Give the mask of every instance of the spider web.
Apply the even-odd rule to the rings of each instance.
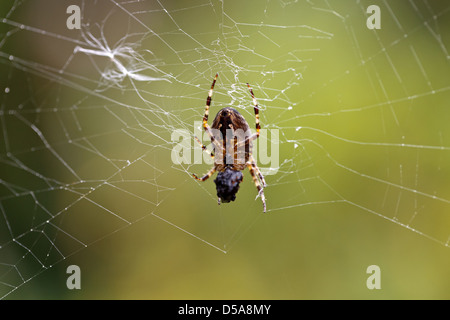
[[[312,246],[321,253],[329,249],[323,239],[373,239],[373,247],[383,252],[389,245],[412,242],[406,250],[432,248],[443,258],[437,263],[443,268],[448,263],[450,235],[450,165],[450,140],[448,102],[450,97],[449,4],[444,1],[269,1],[252,3],[233,1],[78,1],[82,14],[81,30],[66,29],[67,8],[73,1],[34,1],[18,0],[1,3],[0,77],[0,297],[27,296],[28,285],[55,268],[65,268],[64,259],[77,263],[76,257],[105,241],[118,241],[125,249],[133,245],[121,236],[134,230],[155,248],[189,242],[189,251],[206,250],[213,256],[230,253],[264,237],[264,262],[280,257],[279,249],[289,244],[290,257],[296,248]],[[253,106],[245,83],[250,82],[260,105],[261,126],[269,132],[261,140],[280,149],[277,161],[261,166],[266,176],[267,214],[262,215],[262,205],[248,172],[235,203],[218,206],[213,181],[197,183],[190,173],[205,174],[212,162],[173,164],[170,154],[178,141],[172,141],[172,133],[180,129],[190,133],[192,150],[200,150],[192,138],[202,117],[209,87],[215,73],[219,72],[210,113],[230,105],[239,110],[253,127]],[[381,7],[382,29],[368,30],[366,7],[375,3]],[[309,226],[323,229],[318,238],[309,233]],[[285,264],[283,269],[288,279],[298,279]],[[291,295],[275,295],[283,297],[298,297],[298,288],[290,288]],[[277,142],[270,133],[279,130]],[[161,292],[153,297],[173,297]]]

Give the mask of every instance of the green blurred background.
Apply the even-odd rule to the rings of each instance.
[[[450,112],[448,106],[450,87],[449,1],[222,1],[33,1],[4,1],[0,6],[0,128],[0,297],[11,299],[450,299],[450,183]],[[279,163],[275,174],[265,176],[268,213],[264,214],[248,171],[234,203],[218,206],[212,180],[200,184],[191,178],[190,173],[204,174],[211,166],[207,164],[172,164],[172,132],[179,129],[194,133],[194,121],[201,120],[208,90],[215,72],[220,74],[215,89],[211,114],[230,104],[239,110],[253,127],[254,115],[245,82],[251,83],[261,106],[261,127],[280,130]],[[77,3],[82,11],[82,30],[68,30],[66,7]],[[81,267],[82,290],[68,290],[66,268],[73,264]],[[366,8],[373,3],[381,8],[381,30],[368,30]],[[375,264],[381,268],[381,290],[368,290],[366,268]],[[125,76],[111,58],[104,55],[108,51],[133,75]],[[134,75],[146,75],[144,82]]]

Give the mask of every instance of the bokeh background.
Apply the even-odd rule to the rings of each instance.
[[[11,299],[450,299],[450,162],[450,33],[450,3],[446,1],[180,1],[93,1],[7,0],[0,5],[0,298]],[[194,121],[201,120],[213,74],[219,72],[211,113],[231,104],[254,126],[253,108],[245,83],[250,82],[261,106],[261,127],[279,130],[279,165],[265,166],[268,213],[264,214],[248,171],[234,203],[218,206],[213,181],[195,182],[189,173],[205,174],[210,164],[174,164],[171,159],[173,131],[195,132]],[[381,291],[366,288],[367,267],[375,264],[381,268]],[[74,264],[81,268],[81,290],[66,289],[67,267]],[[381,30],[367,29],[367,6],[374,4],[381,8]],[[81,8],[81,29],[68,30],[66,7],[75,4]]]

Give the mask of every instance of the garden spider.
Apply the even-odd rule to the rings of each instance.
[[[266,204],[263,189],[266,185],[264,178],[256,164],[255,160],[252,155],[252,141],[258,138],[260,133],[259,114],[259,108],[255,97],[249,83],[247,85],[253,100],[256,123],[256,133],[252,134],[246,121],[240,113],[231,107],[225,107],[218,112],[213,122],[211,127],[207,124],[213,91],[218,75],[216,73],[207,98],[204,116],[203,117],[203,128],[208,134],[214,147],[214,153],[210,152],[206,148],[196,136],[195,138],[204,150],[209,153],[214,160],[214,166],[207,174],[200,178],[196,174],[191,174],[194,178],[200,181],[204,181],[213,175],[214,172],[219,171],[215,181],[218,199],[218,205],[222,202],[227,203],[236,199],[236,194],[239,189],[239,185],[243,178],[242,170],[246,167],[248,168],[258,191],[258,196],[260,196],[263,204],[263,211],[266,212]]]

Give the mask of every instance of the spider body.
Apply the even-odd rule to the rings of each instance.
[[[224,171],[227,167],[233,170],[242,170],[246,167],[245,163],[249,161],[251,153],[252,142],[247,139],[251,134],[248,124],[243,116],[236,110],[230,107],[227,107],[220,110],[217,114],[212,124],[211,128],[215,139],[222,148],[215,148],[215,162],[216,170],[220,172]]]
[[[264,178],[256,164],[252,154],[252,141],[258,138],[260,130],[259,117],[259,108],[253,93],[251,87],[247,84],[253,100],[256,120],[256,133],[252,135],[248,124],[244,117],[236,110],[230,107],[225,107],[218,112],[211,126],[208,125],[208,119],[213,90],[218,75],[216,74],[210,89],[207,99],[205,111],[203,118],[203,127],[208,134],[214,147],[214,153],[209,154],[214,160],[214,167],[204,176],[200,178],[193,174],[194,178],[201,181],[206,181],[215,171],[219,172],[215,181],[218,199],[218,203],[227,203],[236,199],[236,194],[239,189],[239,185],[243,180],[243,175],[241,171],[248,167],[258,191],[258,196],[260,196],[263,203],[263,209],[266,213],[266,206],[263,188],[266,186]],[[208,152],[207,148],[195,137],[202,147],[202,149]]]

